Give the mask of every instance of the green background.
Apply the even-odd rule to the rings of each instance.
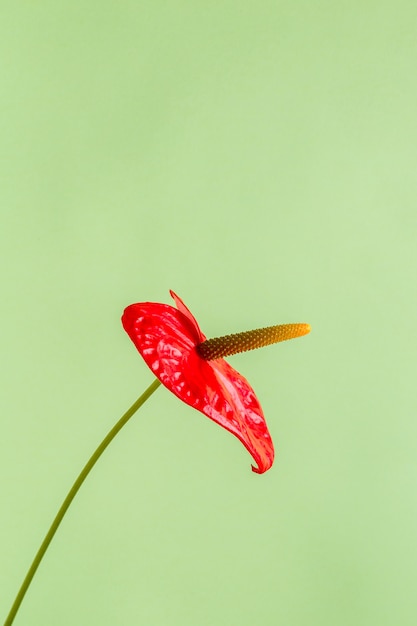
[[[167,290],[173,289],[185,300],[208,337],[283,322],[309,321],[313,330],[309,337],[230,358],[230,363],[248,378],[261,401],[277,451],[275,466],[261,477],[250,472],[250,457],[239,441],[161,387],[112,443],[72,505],[23,603],[15,624],[34,626],[56,625],[245,626],[261,623],[288,626],[413,625],[417,623],[416,381],[417,9],[416,1],[235,1],[41,2],[2,2],[0,7],[1,173],[1,265],[0,612],[6,614],[28,566],[61,501],[85,460],[121,414],[152,381],[152,376],[121,327],[120,316],[125,305],[139,301],[171,302]]]

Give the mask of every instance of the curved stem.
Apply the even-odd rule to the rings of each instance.
[[[10,626],[13,622],[21,603],[41,561],[59,526],[72,501],[86,478],[95,464],[107,447],[130,418],[138,409],[152,394],[158,387],[161,383],[156,379],[125,413],[110,431],[94,452],[78,476],[63,502],[48,531],[28,571],[4,624],[4,626]]]

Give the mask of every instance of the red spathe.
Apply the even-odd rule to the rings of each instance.
[[[200,357],[196,349],[197,345],[206,339],[194,317],[179,297],[170,291],[177,308],[165,304],[148,302],[133,304],[126,308],[122,317],[123,326],[154,375],[171,391],[184,402],[198,410],[236,436],[244,445],[255,460],[257,467],[251,466],[254,472],[263,473],[271,467],[274,459],[274,448],[259,401],[247,380],[223,359],[207,361]]]

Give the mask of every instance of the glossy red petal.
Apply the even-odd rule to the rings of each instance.
[[[192,314],[180,299],[171,292],[179,309],[159,303],[148,303],[134,304],[126,308],[122,318],[123,326],[147,364],[159,380],[171,391],[187,404],[200,411],[233,434],[245,445],[257,464],[257,468],[252,466],[255,472],[262,473],[271,467],[274,457],[273,443],[269,434],[260,404],[247,380],[224,360],[206,361],[201,358],[194,347],[206,339]]]

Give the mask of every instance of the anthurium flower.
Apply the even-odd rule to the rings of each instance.
[[[198,410],[236,436],[251,454],[257,465],[252,467],[254,472],[263,473],[271,467],[274,459],[274,449],[260,403],[248,381],[221,357],[307,334],[310,330],[309,324],[290,324],[270,327],[208,340],[201,331],[195,318],[180,298],[170,291],[177,308],[165,304],[148,302],[133,304],[126,308],[122,317],[123,326],[147,364],[159,381],[185,403]]]
[[[163,304],[146,302],[127,306],[121,319],[124,327],[156,378],[114,425],[91,455],[65,497],[30,566],[7,616],[4,626],[11,626],[28,589],[49,546],[70,505],[95,464],[122,428],[162,383],[166,387],[186,403],[195,408],[232,433],[244,444],[256,462],[257,467],[252,466],[253,472],[262,473],[271,468],[274,458],[274,448],[259,401],[247,380],[227,363],[223,357],[306,334],[311,330],[308,324],[291,324],[274,326],[207,340],[194,317],[179,297],[170,291],[177,308]]]

